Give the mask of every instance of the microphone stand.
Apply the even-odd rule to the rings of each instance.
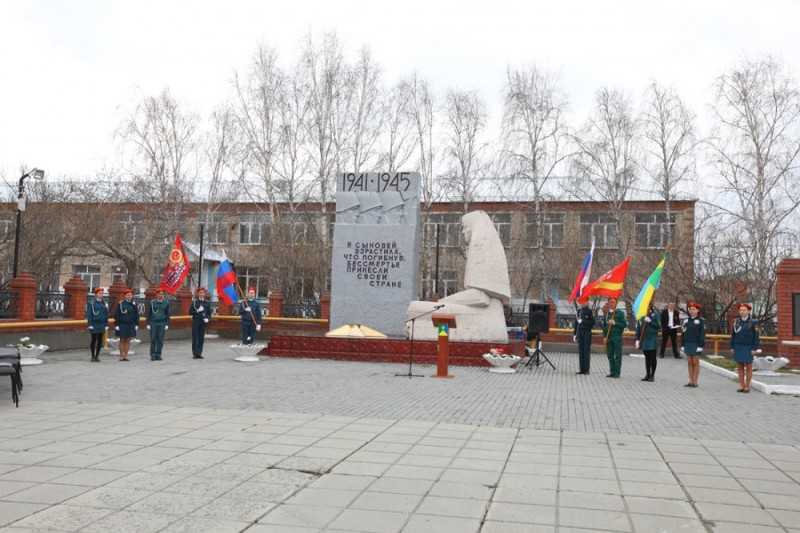
[[[444,303],[436,306],[432,309],[419,314],[405,321],[406,324],[411,322],[410,348],[409,359],[409,367],[407,373],[399,373],[395,374],[395,377],[406,377],[410,378],[415,377],[424,377],[423,375],[417,374],[413,374],[412,372],[414,349],[414,338],[415,324],[416,320],[427,315],[431,314],[445,306]]]

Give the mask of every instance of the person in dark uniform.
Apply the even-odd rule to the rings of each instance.
[[[124,298],[117,306],[115,314],[116,325],[115,328],[116,334],[119,339],[120,361],[128,361],[128,354],[132,338],[136,337],[138,331],[139,315],[137,307],[133,302],[133,293],[131,289],[127,289],[124,294]]]
[[[579,354],[579,370],[576,374],[586,375],[590,374],[591,345],[592,331],[595,322],[593,313],[589,306],[588,301],[582,303],[576,314],[576,321],[572,340],[578,344]]]
[[[653,382],[657,364],[656,352],[657,348],[658,332],[661,327],[659,315],[651,302],[649,306],[648,314],[638,321],[636,335],[636,347],[642,349],[645,356],[646,375],[641,381]]]
[[[250,288],[247,295],[247,299],[239,302],[239,312],[241,320],[241,342],[245,345],[253,344],[255,340],[257,332],[261,330],[261,326],[262,314],[259,302],[256,299],[256,289]]]
[[[207,290],[201,287],[196,290],[196,298],[192,303],[190,307],[190,314],[192,318],[192,350],[194,359],[203,359],[202,352],[203,352],[204,340],[206,329],[212,315],[212,310],[210,304],[207,300]]]
[[[90,344],[91,362],[100,362],[99,356],[103,343],[104,334],[108,328],[109,310],[108,306],[103,298],[104,289],[101,287],[94,288],[94,297],[87,303],[85,313],[91,338]]]
[[[150,357],[152,361],[158,361],[162,360],[162,353],[165,334],[169,327],[170,317],[170,305],[168,300],[166,300],[163,289],[159,288],[156,292],[156,298],[150,301],[147,310],[147,328],[150,332]]]
[[[678,331],[681,327],[680,316],[679,311],[677,310],[674,302],[669,302],[666,307],[661,313],[661,317],[660,321],[662,330],[662,337],[660,353],[660,357],[664,359],[667,342],[671,341],[673,356],[679,360],[681,357],[677,344],[677,337]]]
[[[684,386],[698,388],[699,373],[700,369],[699,358],[703,351],[705,340],[705,332],[704,319],[699,316],[700,304],[690,301],[687,305],[689,316],[683,323],[682,328],[682,338],[681,343],[682,349],[687,357],[688,365],[689,382]]]
[[[621,373],[622,353],[622,339],[624,330],[627,326],[627,322],[623,311],[617,308],[617,298],[610,298],[608,302],[608,311],[604,314],[603,331],[606,343],[606,348],[610,372],[606,377],[619,378]]]
[[[761,353],[759,335],[756,322],[751,317],[752,305],[745,303],[740,303],[738,307],[739,316],[734,322],[731,334],[731,352],[736,362],[740,387],[737,392],[749,394],[752,377],[752,366],[754,354]]]

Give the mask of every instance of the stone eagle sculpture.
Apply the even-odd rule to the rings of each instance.
[[[503,304],[509,303],[511,294],[507,261],[502,242],[489,216],[483,211],[474,211],[462,216],[463,234],[468,245],[464,278],[464,290],[446,297],[437,302],[419,301],[411,301],[407,311],[407,318],[412,318],[428,311],[433,311],[434,306],[441,304],[446,306],[436,312],[455,314],[456,328],[450,332],[450,340],[466,342],[490,342],[507,343],[508,341]],[[415,322],[414,338],[422,340],[436,340],[437,333],[429,316],[425,316]]]

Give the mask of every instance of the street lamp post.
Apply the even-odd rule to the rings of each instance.
[[[22,219],[21,216],[26,207],[24,193],[24,182],[26,178],[31,177],[37,180],[44,180],[44,170],[34,168],[20,177],[18,184],[18,197],[16,217],[15,240],[13,262],[13,273],[12,278],[16,278],[18,273],[18,265],[21,228]]]

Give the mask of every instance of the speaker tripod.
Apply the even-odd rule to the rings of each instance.
[[[535,337],[535,349],[531,349],[528,345],[525,349],[528,355],[528,361],[523,365],[527,368],[531,368],[534,364],[538,368],[542,363],[542,359],[551,366],[553,370],[557,370],[555,366],[545,353],[541,349],[541,340],[538,332]]]

